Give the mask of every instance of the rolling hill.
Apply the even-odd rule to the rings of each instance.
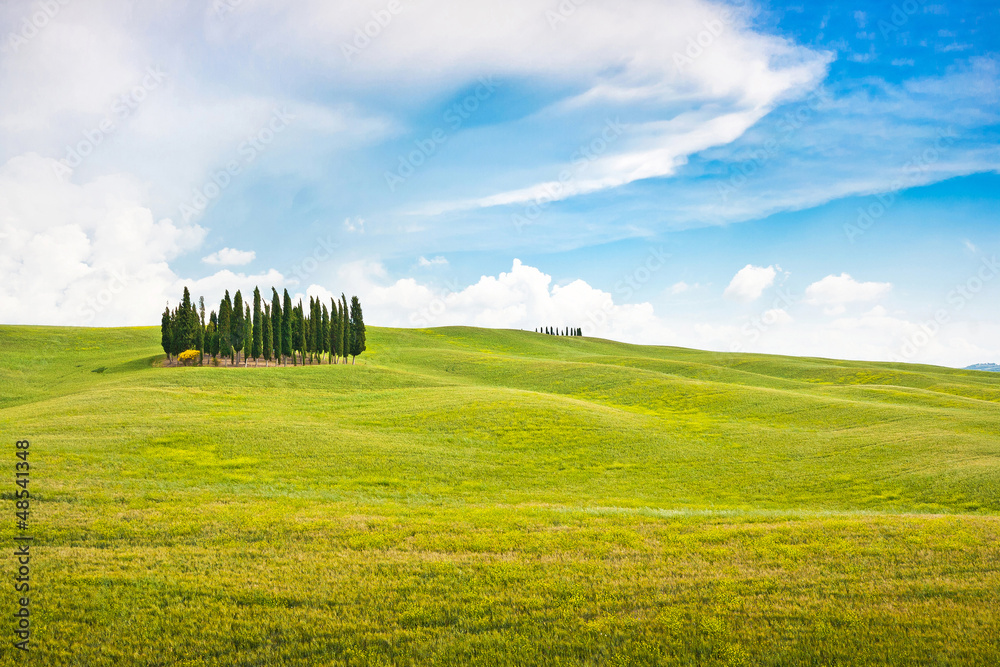
[[[413,330],[369,328],[369,350],[354,365],[275,368],[162,368],[157,328],[89,329],[2,326],[0,330],[0,426],[12,471],[16,438],[32,442],[33,656],[44,664],[413,664],[1000,664],[1000,376],[979,371],[635,346],[594,339],[468,328]],[[0,539],[12,544],[13,522],[3,522]],[[12,614],[15,595],[8,590],[1,610]]]

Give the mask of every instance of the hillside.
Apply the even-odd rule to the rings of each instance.
[[[280,368],[160,368],[159,330],[0,327],[0,429],[6,442],[32,440],[33,532],[37,545],[36,650],[42,664],[280,664],[669,664],[907,663],[984,664],[1000,662],[1000,521],[1000,376],[978,371],[634,346],[593,339],[467,328],[408,330],[369,328],[368,349],[355,366]],[[0,534],[10,545],[13,526],[5,520]]]

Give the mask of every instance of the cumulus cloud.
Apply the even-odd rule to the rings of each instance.
[[[749,264],[737,272],[724,292],[725,297],[734,300],[748,302],[758,299],[766,289],[773,285],[778,271],[780,271],[780,267],[771,266],[765,267],[759,267]]]
[[[166,302],[176,303],[184,286],[189,286],[194,295],[205,295],[211,303],[227,289],[252,292],[254,286],[283,286],[287,279],[274,269],[250,276],[225,269],[200,279],[183,279],[170,268],[169,261],[200,246],[206,231],[196,224],[182,224],[166,218],[157,221],[143,201],[143,189],[135,179],[124,175],[107,176],[78,185],[57,174],[55,160],[31,154],[11,159],[0,168],[0,277],[0,323],[25,324],[118,326],[155,324]]]
[[[838,276],[830,275],[808,286],[805,292],[808,303],[815,305],[825,305],[827,314],[839,314],[844,312],[848,303],[875,301],[887,295],[892,289],[892,283],[870,282],[858,282],[847,273],[843,273]]]
[[[224,248],[201,259],[202,261],[210,265],[237,266],[248,264],[253,261],[256,257],[255,251],[245,251],[229,248]]]
[[[448,260],[441,256],[437,256],[431,259],[428,259],[421,255],[418,259],[418,265],[425,268],[438,266],[448,265]]]
[[[142,204],[142,187],[131,178],[123,175],[106,176],[79,186],[55,174],[55,160],[31,154],[9,160],[0,170],[0,232],[4,237],[0,266],[0,321],[11,323],[54,324],[148,324],[154,321],[165,300],[173,293],[177,278],[168,265],[168,261],[200,244],[205,232],[200,226],[178,224],[169,219],[155,220],[150,210]]]
[[[616,304],[611,294],[596,288],[579,279],[564,285],[553,284],[552,277],[515,259],[509,272],[502,272],[495,276],[482,276],[478,282],[463,288],[456,286],[442,290],[407,277],[393,282],[385,281],[386,271],[380,263],[354,262],[341,268],[339,280],[353,291],[365,295],[366,320],[379,325],[413,327],[457,325],[533,330],[541,326],[580,326],[586,335],[638,342],[664,344],[674,339],[673,331],[655,314],[652,304]]]

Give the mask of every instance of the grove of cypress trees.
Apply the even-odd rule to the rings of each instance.
[[[263,354],[263,341],[261,297],[259,288],[255,286],[254,295],[254,303],[252,327],[252,332],[253,340],[251,353],[255,361],[255,367]]]
[[[365,327],[360,302],[357,296],[352,296],[350,312],[351,340],[351,345],[352,365],[354,364],[357,355],[361,354],[366,348],[366,338]]]

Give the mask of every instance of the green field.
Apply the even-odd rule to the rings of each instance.
[[[424,330],[368,329],[368,350],[355,365],[276,368],[160,368],[159,329],[0,328],[0,428],[4,475],[2,539],[2,664],[65,665],[656,665],[1000,664],[1000,374],[933,367],[714,353],[512,331],[455,328]],[[27,660],[13,649],[14,440],[31,439],[33,649]]]

